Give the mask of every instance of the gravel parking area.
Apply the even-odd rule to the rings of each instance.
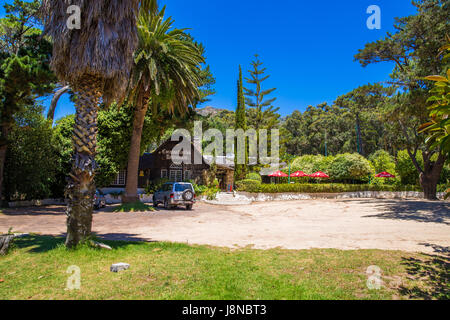
[[[99,236],[111,239],[155,241],[167,241],[230,247],[242,247],[249,246],[262,249],[280,247],[289,249],[331,248],[348,250],[357,249],[370,249],[399,250],[415,252],[450,252],[450,204],[447,202],[360,199],[356,200],[311,200],[268,202],[237,206],[218,206],[200,203],[195,206],[193,212],[182,209],[170,210],[159,209],[155,212],[135,213],[113,213],[113,206],[95,214],[93,229]],[[0,232],[7,232],[10,227],[15,231],[54,235],[64,235],[66,218],[63,207],[50,206],[37,208],[5,209],[0,214]]]

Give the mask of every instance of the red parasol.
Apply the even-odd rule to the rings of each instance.
[[[304,177],[308,177],[309,176],[302,171],[298,171],[296,172],[292,174],[291,173],[291,177],[296,178]]]
[[[387,172],[383,172],[378,174],[374,177],[381,178],[395,178],[395,176]]]
[[[328,175],[320,171],[317,172],[311,175],[309,175],[309,177],[316,178],[331,178]]]
[[[272,174],[268,176],[270,177],[288,177],[288,175],[283,172],[279,171],[277,171]]]

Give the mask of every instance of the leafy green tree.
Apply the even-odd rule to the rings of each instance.
[[[219,130],[225,138],[223,142],[223,150],[228,151],[226,149],[227,143],[227,139],[226,130],[235,128],[236,116],[234,111],[225,110],[221,110],[216,114],[205,116],[199,116],[198,120],[202,121],[203,130],[214,129]],[[206,147],[209,143],[205,142],[204,141],[203,148],[207,148]],[[233,143],[230,137],[227,138],[230,139],[230,145]]]
[[[37,11],[39,1],[26,2],[17,0],[11,5],[5,4],[6,17],[0,20],[0,28],[1,32],[0,41],[0,193],[3,189],[3,177],[7,150],[11,139],[9,135],[15,123],[15,115],[34,105],[34,99],[51,93],[55,79],[49,67],[49,58],[51,51],[51,45],[47,40],[40,37],[41,31],[36,27],[38,22],[34,17]]]
[[[434,75],[426,77],[425,79],[436,82],[433,88],[429,92],[433,95],[426,101],[434,103],[429,108],[431,121],[421,126],[422,131],[430,134],[426,142],[431,145],[431,148],[435,148],[440,147],[445,154],[450,155],[450,35],[447,39],[448,44],[441,49],[441,53],[445,54],[444,59],[446,76]],[[444,51],[448,51],[447,55]]]
[[[69,175],[71,168],[71,160],[73,152],[72,139],[73,129],[75,122],[75,115],[68,115],[56,121],[53,129],[53,133],[55,144],[59,146],[58,151],[58,159],[55,163],[56,180],[52,187],[52,196],[56,198],[65,198],[64,191],[67,184],[67,176]]]
[[[27,1],[15,0],[12,4],[5,3],[3,6],[6,13],[5,18],[0,19],[0,51],[13,55],[18,55],[20,51],[29,46],[31,37],[37,40],[37,36],[41,36],[40,22],[37,18],[37,13],[39,8],[40,2],[39,0]]]
[[[357,149],[354,117],[347,110],[336,105],[331,106],[325,103],[315,106],[309,106],[303,113],[295,111],[284,119],[282,126],[287,131],[285,144],[288,153],[297,155],[314,154],[330,155],[356,151]],[[365,142],[366,149],[370,151],[374,151],[383,147],[385,141],[389,141],[385,136],[386,131],[383,128],[383,122],[379,120],[375,110],[371,110],[361,114],[361,121],[366,124],[361,129],[362,138]]]
[[[237,84],[237,106],[235,114],[235,129],[237,130],[241,129],[245,132],[247,129],[247,124],[245,103],[242,72],[241,66],[239,66],[239,78]],[[247,173],[247,163],[248,159],[247,144],[247,139],[245,139],[245,150],[238,150],[238,143],[235,143],[235,181],[239,181],[244,179]],[[238,163],[239,158],[238,154],[243,152],[245,163],[243,164]]]
[[[15,122],[9,135],[10,143],[7,154],[5,173],[5,196],[8,201],[42,199],[53,196],[53,186],[57,180],[57,167],[59,160],[59,151],[60,145],[54,138],[51,126],[42,115],[43,108],[38,105],[34,105],[26,108],[15,115]]]
[[[406,142],[407,150],[419,175],[419,179],[426,198],[432,200],[436,200],[437,184],[447,157],[440,148],[434,148],[430,145],[426,145],[424,137],[418,133],[419,126],[428,121],[428,112],[426,102],[426,92],[430,89],[430,83],[423,78],[431,74],[438,75],[442,74],[442,57],[435,56],[444,42],[447,34],[450,34],[450,26],[448,22],[449,2],[445,0],[421,0],[412,2],[417,9],[417,14],[401,18],[397,18],[394,27],[397,32],[388,34],[384,39],[367,44],[355,57],[363,67],[373,63],[388,62],[393,62],[395,66],[391,76],[394,89],[401,89],[401,93],[394,97],[387,108],[388,112],[387,120],[399,126],[401,134]],[[421,150],[423,165],[419,165],[418,150]],[[432,160],[434,154],[438,154],[436,161]]]
[[[357,150],[361,155],[365,156],[366,143],[363,139],[361,125],[362,127],[362,117],[366,118],[365,115],[375,113],[378,108],[384,104],[388,96],[393,93],[393,88],[386,88],[379,84],[369,84],[357,88],[349,93],[337,98],[335,104],[347,111],[347,114],[355,119],[356,132],[357,146]],[[370,135],[371,138],[374,135]]]

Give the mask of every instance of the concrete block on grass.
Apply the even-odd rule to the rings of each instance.
[[[130,268],[130,265],[126,263],[119,263],[111,265],[110,270],[112,272],[117,272],[115,273],[126,270]]]

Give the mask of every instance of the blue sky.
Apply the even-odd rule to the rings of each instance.
[[[323,102],[332,103],[338,96],[346,93],[363,84],[387,80],[393,66],[389,63],[373,65],[363,69],[353,58],[359,49],[364,47],[365,43],[383,38],[388,31],[393,31],[394,17],[408,16],[416,11],[409,0],[357,0],[337,1],[331,0],[317,1],[295,0],[274,1],[262,0],[229,0],[225,1],[209,0],[161,0],[160,5],[167,5],[167,16],[173,16],[176,27],[191,28],[190,33],[206,47],[207,61],[217,81],[215,87],[217,94],[206,104],[217,108],[234,109],[236,101],[236,82],[238,74],[238,65],[242,65],[244,71],[248,70],[254,54],[258,53],[271,77],[265,83],[265,88],[278,88],[273,95],[279,99],[273,104],[280,108],[280,113],[284,116],[297,109],[303,111],[309,105],[316,105]],[[365,12],[370,5],[378,5],[381,9],[382,30],[369,30],[366,26],[366,21],[369,15]],[[56,119],[75,111],[73,107],[65,96],[58,107]]]

